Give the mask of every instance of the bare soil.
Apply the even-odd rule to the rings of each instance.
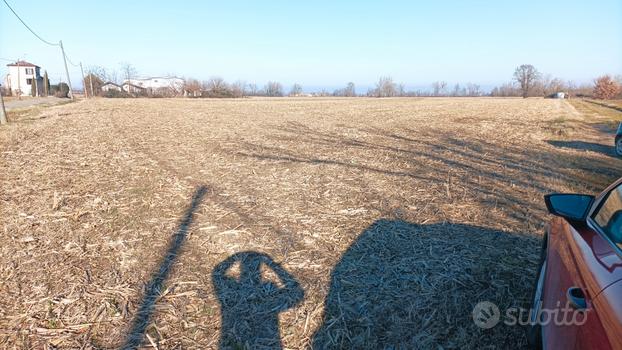
[[[0,128],[0,348],[49,348],[96,349],[138,345],[148,348],[382,348],[525,348],[523,328],[501,324],[487,330],[479,329],[472,320],[472,307],[480,301],[492,301],[502,309],[528,306],[546,214],[541,196],[550,192],[598,192],[622,173],[622,161],[613,156],[611,135],[591,126],[590,117],[564,100],[498,98],[348,99],[287,98],[222,100],[157,99],[96,99],[43,109],[32,115],[12,115],[13,122]]]

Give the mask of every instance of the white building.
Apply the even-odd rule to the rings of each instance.
[[[123,84],[121,86],[122,90],[131,94],[139,94],[141,95],[145,93],[151,91],[146,88],[132,83],[129,83],[126,79]]]
[[[142,88],[151,93],[164,93],[178,95],[183,93],[183,88],[185,84],[185,80],[180,78],[174,77],[151,77],[149,78],[145,78],[124,80],[123,85],[125,91],[132,86],[138,88]]]
[[[101,90],[105,92],[114,90],[116,91],[120,91],[122,90],[121,86],[118,85],[112,82],[106,82],[101,86]]]
[[[36,96],[41,96],[44,90],[43,79],[40,73],[40,67],[34,64],[21,60],[14,63],[8,64],[9,72],[5,79],[5,87],[11,90],[12,95],[19,95],[21,91],[21,96],[32,96],[34,91]]]

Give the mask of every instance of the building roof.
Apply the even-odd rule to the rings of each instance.
[[[107,81],[109,82],[104,82],[106,83],[102,84],[102,86],[107,85],[113,85],[118,87],[122,87],[120,85],[113,82]]]
[[[121,85],[124,86],[129,85],[129,86],[140,89],[145,89],[145,87],[140,86],[136,85],[126,82],[125,82]]]
[[[40,68],[40,67],[34,64],[23,60],[19,60],[14,63],[7,64],[7,66],[12,66],[29,67],[36,67]]]
[[[129,80],[138,81],[145,81],[157,79],[161,79],[165,80],[176,79],[183,80],[185,79],[174,76],[154,76],[156,77],[151,77],[133,78]],[[123,80],[126,81],[127,81],[127,79]]]

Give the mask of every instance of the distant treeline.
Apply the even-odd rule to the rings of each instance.
[[[590,97],[606,99],[613,98],[622,98],[622,74],[614,77],[605,75],[595,79],[593,83],[578,85],[571,81],[565,81],[547,74],[542,74],[532,65],[525,64],[516,68],[512,80],[485,92],[479,84],[471,83],[450,85],[444,81],[437,81],[431,84],[429,89],[407,90],[405,83],[398,83],[388,76],[380,77],[374,87],[362,93],[357,91],[354,82],[349,82],[342,88],[333,91],[323,90],[305,94],[301,85],[296,83],[287,92],[278,81],[270,81],[263,86],[243,81],[228,83],[223,78],[215,77],[202,81],[192,78],[186,78],[183,89],[173,91],[163,90],[145,95],[149,97],[166,96],[182,96],[200,98],[236,98],[250,96],[280,97],[285,96],[316,96],[355,97],[359,96],[376,97],[417,97],[421,96],[448,97],[475,97],[479,96],[510,97],[516,96],[529,97],[543,97],[552,96],[559,92],[563,92],[570,97]],[[100,67],[91,67],[83,83],[87,90],[92,86],[93,91],[87,91],[88,94],[112,97],[129,97],[133,95],[122,92],[103,92],[100,87],[107,82],[119,83],[119,77],[128,80],[135,78],[137,69],[127,63],[122,65],[120,73]]]

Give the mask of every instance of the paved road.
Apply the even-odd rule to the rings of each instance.
[[[4,100],[5,108],[7,111],[20,108],[24,108],[33,106],[38,105],[52,105],[64,102],[69,100],[65,98],[49,97],[43,97],[29,98],[25,97],[20,100],[16,99]]]

